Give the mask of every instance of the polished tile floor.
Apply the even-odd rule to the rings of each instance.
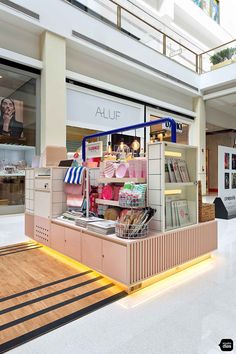
[[[108,354],[124,354],[128,353],[141,354],[155,353],[160,354],[209,354],[222,353],[218,345],[222,338],[232,338],[236,346],[236,220],[219,220],[218,226],[219,234],[219,248],[212,258],[125,298],[117,302],[28,343],[11,351],[11,354]],[[23,229],[23,216],[9,216],[0,219],[0,240],[1,244],[20,242],[24,240]]]

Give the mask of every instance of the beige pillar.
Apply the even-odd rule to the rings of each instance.
[[[193,109],[196,113],[196,117],[194,125],[193,134],[193,144],[197,146],[198,146],[198,179],[202,181],[202,190],[203,194],[206,194],[206,114],[205,103],[202,97],[198,97],[193,99]]]
[[[66,85],[65,81],[66,69],[66,43],[65,39],[50,32],[45,31],[43,34],[41,40],[41,58],[43,62],[43,68],[41,78],[41,153],[46,145],[62,146],[66,146]]]

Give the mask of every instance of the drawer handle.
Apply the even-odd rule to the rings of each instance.
[[[102,258],[104,258],[104,254],[103,253]]]

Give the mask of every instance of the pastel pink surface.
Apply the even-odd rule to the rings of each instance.
[[[126,176],[127,172],[127,168],[126,164],[122,163],[121,163],[116,170],[116,177],[119,178],[124,178]]]
[[[113,196],[113,188],[109,185],[107,185],[103,187],[102,196],[103,199],[108,200],[112,200]]]

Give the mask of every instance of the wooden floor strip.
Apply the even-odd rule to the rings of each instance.
[[[18,293],[7,296],[3,298],[0,298],[0,302],[2,302],[10,300],[14,298],[22,296],[45,288],[59,284],[76,278],[83,276],[92,272],[92,270],[90,270],[80,273],[64,278],[58,280],[45,284],[35,287],[31,289],[28,289]]]
[[[22,317],[10,322],[0,325],[0,331],[2,331],[9,328],[17,325],[21,323],[37,317],[54,310],[58,309],[67,305],[78,301],[84,298],[102,291],[111,287],[115,285],[111,283],[104,286],[92,290],[65,301],[56,304],[39,311],[33,313],[29,315]]]
[[[65,324],[81,317],[126,295],[121,288],[102,276],[78,263],[70,262],[57,254],[48,252],[44,252],[44,246],[38,249],[34,248],[34,252],[26,252],[31,250],[33,246],[26,249],[21,245],[19,249],[11,249],[6,250],[0,254],[7,254],[6,257],[2,256],[0,263],[0,301],[1,305],[0,316],[0,353],[2,353]],[[36,248],[39,244],[34,245]]]
[[[89,284],[93,282],[97,281],[104,278],[102,276],[98,276],[94,278],[93,278],[81,283],[76,284],[67,288],[62,289],[52,293],[48,294],[42,296],[16,305],[11,307],[0,310],[0,315],[2,315],[11,311],[13,311],[38,302],[41,301],[48,299],[54,296],[60,295],[62,294],[78,288]]]
[[[22,247],[30,245],[34,245],[38,243],[34,242],[24,242],[22,243],[14,244],[7,246],[0,247],[0,251],[5,250],[12,249],[10,248]]]
[[[20,345],[38,337],[60,327],[82,317],[92,312],[124,297],[127,296],[127,292],[122,291],[118,293],[104,299],[77,311],[69,315],[47,324],[23,335],[15,338],[0,345],[0,353],[4,353]]]
[[[41,246],[32,246],[34,247],[29,247],[25,249],[11,252],[10,251],[7,253],[2,254],[4,253],[2,253],[1,252],[0,257],[9,255],[13,254],[27,251],[36,249],[41,248],[43,247]]]
[[[0,254],[3,253],[12,251],[16,250],[27,249],[29,247],[35,246],[40,244],[32,243],[30,243],[28,244],[18,246],[14,246],[7,248],[0,248]]]

